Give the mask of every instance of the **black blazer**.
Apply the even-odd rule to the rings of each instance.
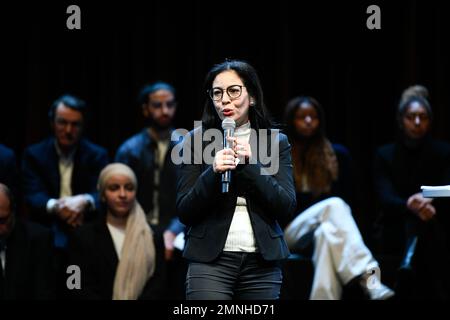
[[[55,287],[52,239],[50,231],[40,225],[25,221],[17,220],[12,232],[6,242],[5,289],[5,298],[13,300],[20,299],[32,300],[45,299],[56,299]]]
[[[407,210],[406,204],[409,197],[414,194],[420,191],[421,185],[445,185],[450,184],[450,144],[442,141],[427,138],[421,145],[415,148],[407,148],[403,142],[398,142],[382,146],[377,149],[375,160],[375,185],[383,210],[392,217],[403,215]]]
[[[183,256],[189,260],[201,262],[211,262],[222,252],[228,233],[235,209],[237,197],[243,195],[246,199],[249,213],[257,245],[262,255],[265,260],[280,260],[288,257],[289,251],[283,237],[283,231],[277,221],[290,219],[296,208],[296,201],[295,190],[293,181],[290,145],[285,135],[280,133],[276,136],[279,143],[279,171],[274,175],[261,175],[260,170],[265,167],[261,162],[258,154],[256,164],[246,164],[238,165],[237,169],[232,172],[232,181],[229,194],[221,194],[221,174],[215,174],[211,165],[203,164],[180,164],[177,190],[177,211],[181,221],[189,227],[186,236],[186,242]],[[201,130],[196,129],[185,138],[183,150],[191,150],[191,161],[194,157],[193,140],[196,134],[202,134]],[[270,134],[267,138],[267,146],[270,151]],[[255,139],[259,142],[260,137],[255,137],[253,132],[250,139]]]
[[[69,237],[69,263],[80,267],[82,273],[81,280],[81,290],[73,290],[73,298],[78,299],[98,300],[111,300],[113,293],[113,286],[117,267],[119,262],[112,238],[106,223],[105,217],[102,213],[100,217],[93,222],[86,224],[75,230]],[[156,260],[155,273],[148,281],[139,299],[164,299],[166,294],[163,282],[166,275],[164,263],[164,247],[162,238],[154,238],[156,254]]]
[[[50,198],[59,198],[60,188],[60,177],[58,165],[59,160],[55,146],[55,138],[51,137],[29,147],[25,149],[22,160],[23,182],[24,195],[25,201],[30,210],[31,217],[39,222],[48,224],[50,216],[46,212],[46,204]],[[108,157],[106,149],[90,142],[88,140],[82,139],[79,143],[74,158],[74,166],[72,176],[71,187],[74,195],[87,193],[90,194],[97,200],[97,181],[99,173],[108,163]]]
[[[375,227],[378,234],[374,235],[379,239],[382,250],[400,253],[404,250],[404,245],[409,238],[417,233],[420,226],[424,225],[420,219],[407,210],[407,201],[410,196],[419,192],[422,185],[450,185],[450,147],[448,143],[427,137],[421,144],[413,148],[407,147],[402,140],[379,147],[376,152],[374,167],[375,187],[378,197],[379,212]],[[432,201],[437,213],[434,220],[450,225],[450,220],[448,216],[450,206],[447,198],[436,198]]]

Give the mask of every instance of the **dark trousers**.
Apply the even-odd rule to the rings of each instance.
[[[279,263],[274,261],[265,261],[259,253],[227,252],[223,252],[217,259],[210,263],[204,263],[190,262],[189,265],[186,280],[186,296],[187,300],[256,300],[278,299],[282,282],[282,272]]]

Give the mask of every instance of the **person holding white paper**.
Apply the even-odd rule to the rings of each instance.
[[[314,247],[312,255],[314,274],[310,296],[311,300],[336,300],[344,297],[344,287],[357,289],[364,298],[380,300],[394,297],[394,291],[382,284],[378,275],[379,265],[366,245],[353,217],[351,208],[352,188],[350,152],[344,146],[330,143],[325,134],[324,111],[316,99],[309,97],[297,97],[290,100],[285,111],[285,120],[288,136],[292,146],[293,168],[297,201],[296,216],[284,229],[285,237],[291,251],[305,253],[310,246]],[[372,282],[378,285],[367,285]]]
[[[375,188],[377,192],[381,211],[377,221],[377,239],[381,252],[400,257],[402,271],[409,270],[418,276],[408,278],[407,287],[402,287],[400,283],[396,291],[407,294],[406,297],[419,298],[449,298],[449,281],[442,277],[449,262],[449,204],[441,199],[426,198],[422,195],[421,185],[450,185],[450,144],[433,139],[430,133],[433,116],[432,110],[426,96],[428,91],[419,85],[405,90],[398,109],[397,115],[399,134],[395,142],[381,147],[377,151],[375,161]]]

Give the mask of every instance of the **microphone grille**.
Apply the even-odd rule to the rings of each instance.
[[[228,129],[234,129],[236,126],[236,124],[234,120],[230,118],[225,118],[222,122],[222,128],[223,130]]]

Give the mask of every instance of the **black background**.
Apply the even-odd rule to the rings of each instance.
[[[86,134],[93,141],[107,148],[112,158],[119,144],[140,129],[144,123],[135,97],[143,84],[156,80],[168,81],[177,88],[179,104],[175,126],[191,129],[194,121],[200,118],[204,99],[203,80],[211,66],[228,58],[245,59],[259,71],[268,107],[278,121],[289,98],[299,95],[315,96],[325,108],[327,117],[327,130],[330,140],[346,145],[352,153],[359,201],[355,208],[355,215],[366,237],[374,211],[374,197],[371,189],[373,152],[377,146],[392,141],[396,133],[395,110],[402,90],[411,84],[420,83],[428,87],[435,116],[432,130],[435,137],[450,141],[450,92],[448,88],[450,27],[443,1],[268,1],[172,1],[168,0],[93,2],[76,1],[17,3],[1,6],[2,46],[2,107],[0,129],[0,141],[14,149],[19,157],[24,147],[49,135],[47,111],[52,101],[63,93],[72,93],[86,99],[92,111]],[[66,29],[67,7],[75,3],[81,7],[81,30]],[[371,3],[381,7],[381,30],[368,30],[366,9]]]

